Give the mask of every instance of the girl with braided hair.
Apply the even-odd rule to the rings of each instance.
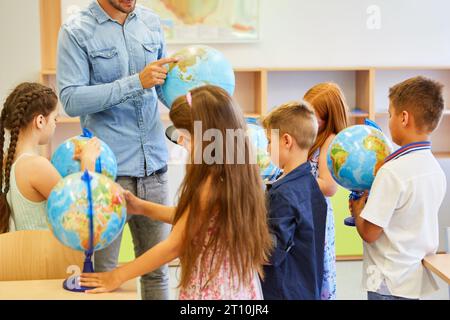
[[[38,155],[38,146],[48,144],[54,133],[58,114],[57,105],[58,99],[52,89],[37,83],[22,83],[9,95],[4,104],[0,119],[0,159],[4,159],[0,163],[0,196],[0,234],[16,230],[24,230],[47,229],[46,210],[46,201],[52,189],[61,178],[60,175],[47,158]],[[99,140],[94,138],[87,144],[79,158],[82,168],[94,171],[96,158],[100,155],[100,145]],[[9,131],[10,141],[5,156],[5,131]]]

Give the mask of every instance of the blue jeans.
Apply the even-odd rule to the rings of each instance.
[[[390,295],[382,295],[378,293],[368,291],[368,300],[418,300],[416,299],[412,299],[401,297]]]
[[[136,258],[141,255],[158,243],[166,239],[170,231],[170,226],[164,223],[142,216],[128,215],[127,221],[129,225],[133,241]],[[116,180],[123,188],[130,191],[140,198],[157,203],[167,205],[168,195],[168,172],[161,174],[155,174],[144,178],[120,177]],[[165,265],[158,269],[141,277],[141,294],[143,300],[169,300],[169,273],[168,266]],[[112,244],[105,249],[95,252],[94,257],[94,267],[96,272],[104,272],[112,270],[117,267],[122,235],[121,233]]]

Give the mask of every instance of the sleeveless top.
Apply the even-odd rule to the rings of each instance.
[[[7,200],[11,210],[10,231],[33,230],[44,230],[48,229],[47,218],[47,210],[46,212],[47,201],[38,202],[34,202],[26,198],[20,191],[17,185],[15,170],[16,168],[16,164],[25,156],[33,156],[30,154],[22,154],[14,163],[11,168],[10,177],[10,189],[7,195]]]

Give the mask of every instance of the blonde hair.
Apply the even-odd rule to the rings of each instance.
[[[317,116],[323,120],[326,124],[325,128],[320,132],[318,134],[316,141],[313,145],[309,153],[310,158],[316,151],[319,148],[323,145],[328,137],[333,134],[337,134],[348,126],[348,106],[341,88],[336,83],[321,83],[308,90],[304,97],[304,100],[310,103],[314,109]]]
[[[300,149],[305,150],[309,150],[313,145],[317,137],[318,125],[313,109],[307,102],[303,101],[292,102],[281,105],[268,114],[262,121],[263,127],[266,129],[278,129],[280,136],[287,133],[293,137]]]

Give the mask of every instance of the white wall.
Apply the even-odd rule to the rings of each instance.
[[[293,67],[316,66],[335,66],[450,65],[450,43],[449,39],[450,23],[448,16],[450,9],[450,1],[445,0],[285,0],[261,0],[261,42],[254,44],[235,44],[213,45],[225,53],[235,67]],[[380,30],[370,30],[366,27],[369,16],[367,9],[374,5],[379,7],[381,15]],[[82,6],[88,4],[91,0],[63,0],[63,8],[67,8],[74,4]],[[170,53],[182,46],[171,46]]]
[[[450,1],[445,0],[293,0],[261,0],[261,42],[257,44],[243,45],[217,45],[236,66],[243,67],[265,66],[269,67],[322,66],[435,65],[450,65],[450,43],[449,39],[450,23],[448,16],[450,9]],[[371,30],[367,28],[367,8],[372,5],[378,5],[381,10],[381,30]]]
[[[24,81],[38,81],[41,63],[40,44],[39,0],[18,0],[10,1],[0,0],[0,7],[0,96],[1,106],[9,93],[18,84]]]
[[[333,66],[446,65],[450,65],[450,20],[448,16],[450,9],[450,1],[446,0],[309,0],[261,0],[261,42],[254,44],[237,44],[215,45],[226,54],[235,67],[276,67]],[[38,79],[40,64],[39,0],[15,0],[13,1],[0,1],[0,19],[2,26],[0,33],[0,97],[3,101],[9,91],[20,81]],[[381,11],[381,30],[371,30],[367,29],[367,8],[372,5],[378,5]],[[63,0],[68,4],[88,4],[91,0]],[[170,52],[176,51],[181,46],[171,46]]]

